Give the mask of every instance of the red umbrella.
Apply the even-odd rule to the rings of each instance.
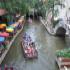
[[[0,32],[0,37],[9,37],[9,33],[4,32]]]

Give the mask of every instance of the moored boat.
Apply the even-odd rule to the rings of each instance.
[[[56,61],[60,70],[70,70],[70,47],[69,49],[65,49],[56,51]]]

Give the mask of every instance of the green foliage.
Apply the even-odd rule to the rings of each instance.
[[[27,3],[26,0],[10,0],[7,2],[0,2],[0,8],[6,8],[9,12],[13,13],[17,12],[17,10],[22,13],[23,12],[24,14],[27,10],[28,11]]]
[[[5,8],[10,12],[11,12],[15,13],[17,9],[18,10],[23,14],[24,14],[29,11],[29,8],[35,8],[36,9],[44,15],[42,16],[45,16],[47,8],[49,9],[53,7],[54,3],[55,0],[47,0],[47,3],[43,3],[43,1],[41,0],[42,1],[36,0],[9,0],[6,2],[0,2],[0,7]]]
[[[48,0],[47,8],[48,7],[49,8],[53,8],[54,6],[54,1],[56,0]]]
[[[70,48],[66,49],[56,51],[56,56],[61,57],[66,57],[70,58]]]

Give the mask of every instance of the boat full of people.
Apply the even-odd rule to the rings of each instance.
[[[23,33],[23,39],[21,43],[21,48],[22,46],[24,58],[29,59],[38,58],[38,52],[36,47],[35,42],[33,42],[30,36],[25,33],[24,35]]]

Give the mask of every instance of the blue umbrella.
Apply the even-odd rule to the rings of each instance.
[[[0,42],[4,42],[5,41],[5,37],[0,37]]]
[[[12,21],[8,22],[9,25],[14,24],[14,23],[15,22]]]

